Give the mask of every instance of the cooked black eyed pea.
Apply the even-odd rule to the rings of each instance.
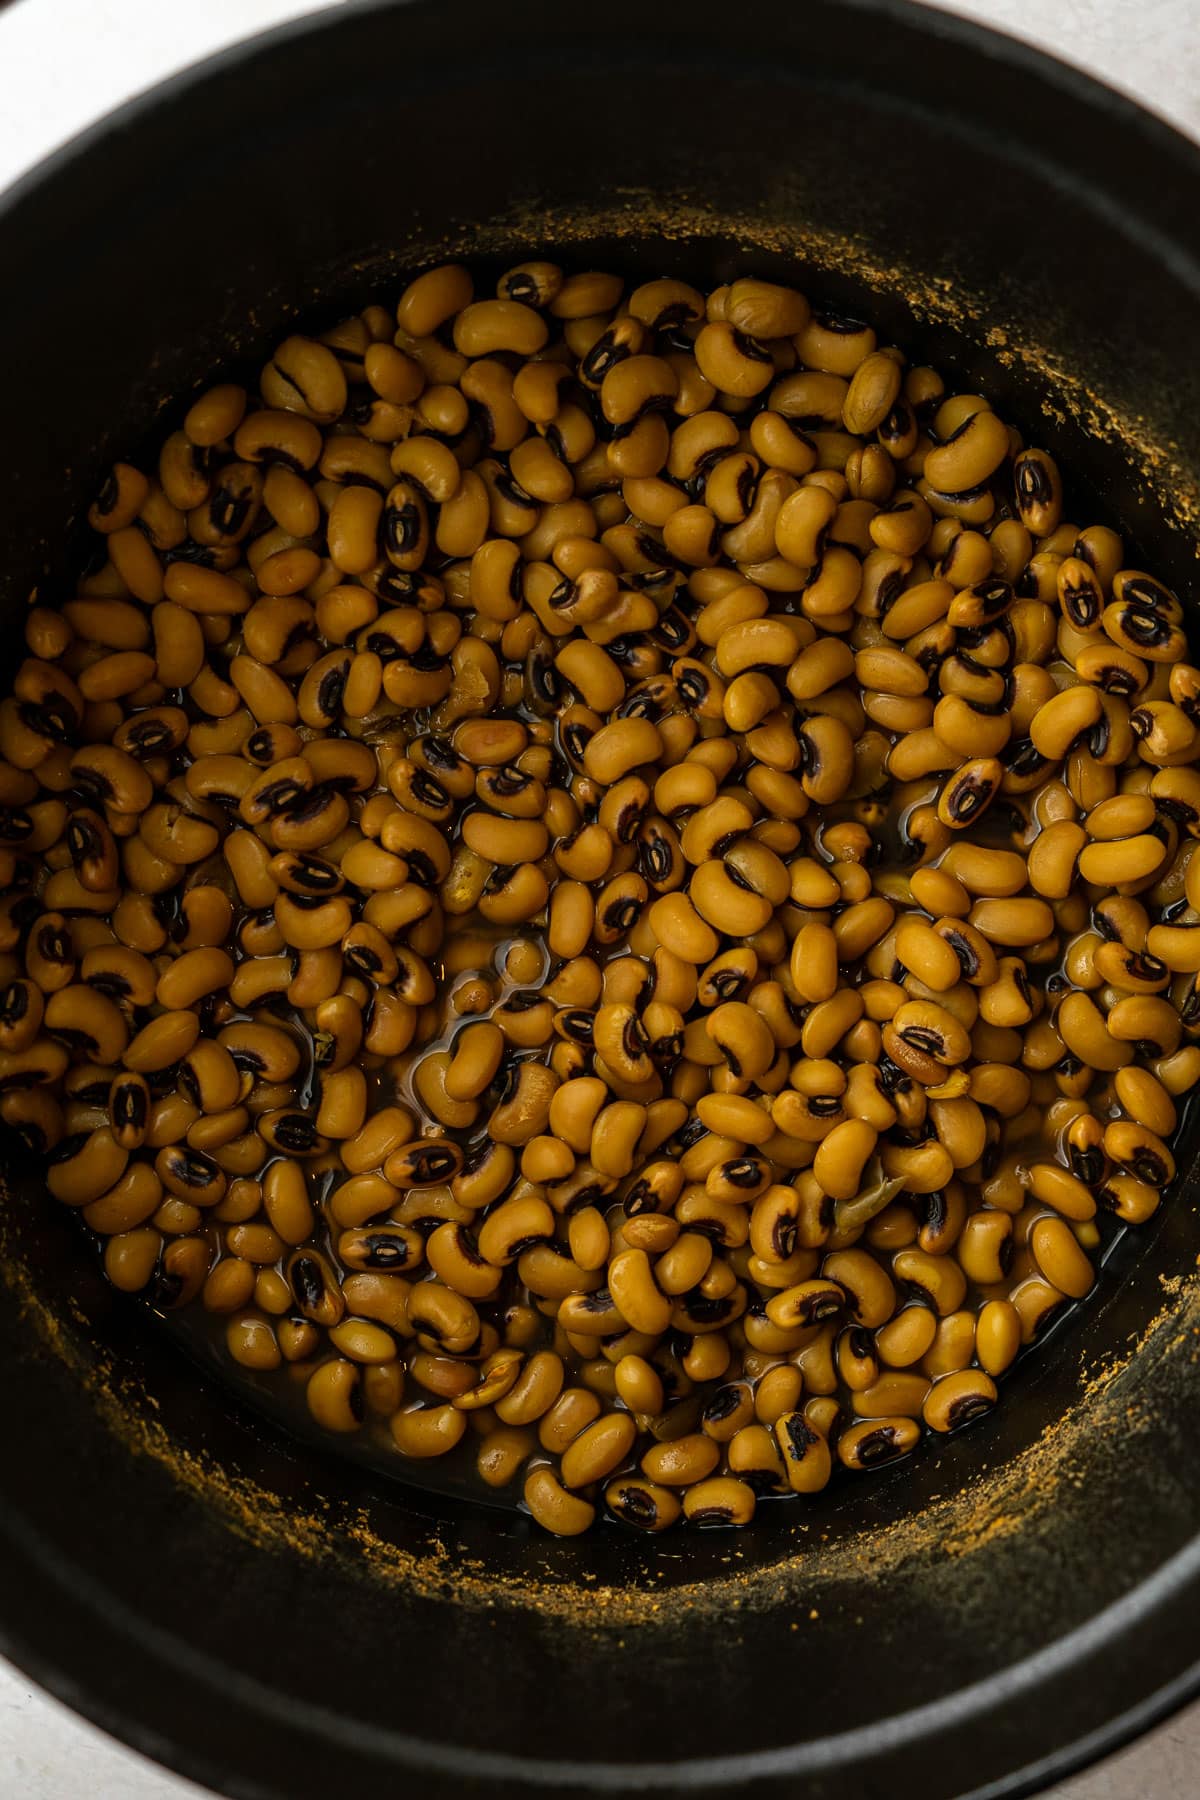
[[[944,1317],[955,1312],[962,1303],[966,1290],[966,1278],[961,1268],[945,1256],[935,1256],[916,1248],[900,1250],[892,1260],[892,1270],[897,1280]]]
[[[525,1503],[535,1520],[546,1529],[557,1535],[575,1536],[588,1529],[595,1519],[595,1507],[589,1502],[569,1492],[557,1478],[548,1466],[533,1470],[526,1478],[523,1491]]]
[[[788,1483],[783,1459],[772,1432],[764,1425],[758,1423],[744,1427],[728,1446],[728,1465],[731,1473],[746,1480],[757,1494],[778,1492],[786,1488]]]
[[[28,1049],[39,1036],[44,1015],[45,1001],[43,989],[32,980],[18,978],[9,982],[0,993],[0,1050],[18,1053]]]
[[[345,1301],[327,1260],[317,1252],[304,1248],[293,1253],[286,1264],[286,1275],[299,1311],[312,1322],[327,1329],[339,1323],[345,1312]]]
[[[410,1271],[418,1267],[424,1256],[424,1241],[419,1233],[409,1227],[383,1225],[375,1227],[362,1227],[342,1232],[337,1240],[336,1249],[339,1262],[354,1270],[371,1270],[390,1273]],[[268,1215],[286,1241],[291,1241],[281,1226],[291,1222],[285,1218],[282,1223],[268,1200]]]
[[[706,1435],[719,1443],[727,1443],[754,1418],[754,1399],[749,1385],[742,1383],[730,1383],[717,1389],[701,1414],[701,1426]]]
[[[853,1410],[859,1417],[906,1416],[915,1418],[919,1416],[930,1383],[925,1373],[888,1371],[868,1387],[853,1393]]]
[[[439,1283],[424,1280],[413,1289],[408,1301],[408,1320],[428,1347],[453,1355],[471,1351],[479,1340],[480,1326],[479,1315],[470,1301]]]
[[[1104,1154],[1109,1160],[1145,1183],[1160,1187],[1173,1180],[1176,1170],[1175,1160],[1164,1141],[1146,1126],[1134,1120],[1115,1120],[1105,1127],[1103,1142]]]
[[[129,1154],[109,1128],[101,1128],[90,1133],[68,1137],[58,1145],[47,1173],[47,1185],[54,1196],[66,1204],[76,1207],[83,1206],[98,1198],[117,1182],[128,1166]]]
[[[278,1368],[282,1359],[277,1337],[269,1321],[260,1314],[240,1312],[230,1320],[225,1333],[226,1344],[232,1358],[241,1365],[257,1372],[267,1372]]]
[[[774,1422],[774,1437],[791,1492],[809,1494],[821,1491],[828,1483],[832,1470],[830,1447],[826,1436],[814,1428],[800,1411],[790,1411]],[[735,1462],[731,1455],[731,1468]]]
[[[910,1453],[916,1446],[920,1433],[919,1424],[905,1416],[866,1421],[848,1427],[838,1438],[837,1455],[844,1467],[854,1471],[868,1470],[896,1460]]]
[[[836,1249],[825,1257],[822,1267],[822,1279],[837,1286],[843,1295],[845,1307],[849,1317],[858,1324],[868,1328],[877,1328],[894,1312],[896,1300],[894,1287],[884,1268],[864,1251],[856,1248]]]
[[[1169,1092],[1162,1082],[1147,1070],[1130,1066],[1118,1071],[1114,1077],[1114,1087],[1118,1100],[1127,1113],[1161,1138],[1166,1138],[1174,1131],[1178,1121],[1178,1115]]]
[[[754,1491],[749,1484],[734,1477],[713,1477],[696,1483],[686,1491],[683,1503],[684,1516],[690,1524],[702,1528],[724,1528],[747,1525],[753,1518],[757,1502]]]
[[[137,1293],[146,1289],[155,1275],[164,1239],[159,1231],[150,1227],[142,1227],[110,1237],[105,1244],[104,1259],[105,1274],[115,1287],[124,1292]]]
[[[836,1281],[828,1279],[814,1279],[803,1281],[775,1295],[766,1302],[766,1315],[772,1324],[784,1330],[802,1327],[806,1328],[841,1316],[846,1304],[846,1295]]]
[[[720,1451],[717,1444],[702,1434],[691,1433],[682,1435],[669,1441],[656,1443],[644,1453],[641,1459],[642,1472],[651,1482],[670,1488],[687,1487],[710,1476],[716,1468],[720,1459]]]
[[[446,1454],[461,1441],[467,1430],[467,1414],[449,1404],[445,1404],[395,1412],[391,1419],[390,1430],[395,1446],[404,1456],[417,1460],[425,1460]]]
[[[347,393],[345,378],[336,356],[325,346],[298,335],[288,339],[278,347],[262,375],[262,394],[268,405],[300,413],[319,423],[331,422],[345,409]]]
[[[1095,1272],[1075,1233],[1063,1219],[1047,1216],[1036,1221],[1030,1233],[1029,1247],[1038,1270],[1053,1286],[1071,1298],[1080,1299],[1089,1292],[1095,1280]]]
[[[694,354],[702,374],[717,390],[742,398],[751,398],[763,392],[775,378],[775,367],[769,351],[756,338],[726,320],[705,324],[694,341]]]
[[[83,1207],[82,1215],[89,1228],[103,1236],[124,1232],[145,1223],[155,1215],[162,1200],[162,1184],[152,1168],[146,1163],[131,1164],[109,1190]]]
[[[853,1393],[869,1389],[879,1380],[879,1365],[874,1352],[872,1335],[864,1326],[850,1327],[839,1334],[836,1347],[836,1360],[840,1378]]]
[[[627,1524],[641,1530],[654,1532],[665,1530],[680,1517],[681,1504],[678,1498],[670,1489],[655,1483],[634,1477],[618,1477],[605,1488],[605,1504],[613,1515]]]
[[[383,1165],[385,1177],[396,1187],[425,1187],[443,1184],[457,1175],[463,1165],[463,1154],[459,1146],[448,1140],[428,1138],[400,1147],[388,1156]]]
[[[498,1427],[489,1431],[481,1443],[476,1458],[477,1473],[489,1488],[502,1488],[512,1483],[536,1445],[531,1433],[511,1427]]]
[[[223,1197],[227,1184],[225,1174],[212,1158],[185,1145],[172,1145],[160,1150],[155,1160],[155,1170],[167,1192],[201,1206],[213,1206]]]
[[[933,1430],[943,1433],[953,1431],[991,1410],[998,1398],[995,1382],[983,1370],[966,1369],[942,1376],[931,1388],[924,1402],[921,1416]]]
[[[581,1431],[564,1450],[561,1461],[561,1482],[568,1489],[582,1487],[608,1476],[629,1457],[637,1437],[637,1426],[629,1413],[613,1412],[605,1415]]]
[[[980,1210],[969,1215],[963,1225],[955,1250],[955,1254],[969,1280],[983,1286],[997,1284],[1003,1280],[1011,1263],[1013,1251],[1013,1228],[1011,1216],[1001,1210]]]
[[[369,1365],[385,1364],[394,1360],[398,1353],[397,1341],[385,1327],[371,1320],[359,1318],[348,1318],[329,1330],[329,1343],[343,1356],[356,1364]]]
[[[341,1358],[320,1364],[308,1379],[305,1391],[306,1402],[313,1419],[324,1429],[338,1433],[352,1433],[359,1429],[365,1416],[361,1369],[352,1361]],[[279,1327],[281,1339],[283,1327]]]
[[[53,1095],[44,1088],[11,1088],[0,1094],[0,1118],[16,1132],[28,1149],[37,1154],[45,1154],[61,1141],[66,1128],[62,1109]]]

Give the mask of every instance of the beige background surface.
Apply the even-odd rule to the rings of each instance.
[[[0,14],[0,188],[53,147],[119,102],[212,49],[315,7],[319,0],[140,0],[19,0]],[[950,9],[1030,39],[1135,95],[1181,127],[1200,138],[1200,40],[1196,0],[971,0],[955,0]],[[85,1725],[0,1660],[0,1800],[203,1800],[201,1790],[164,1772]],[[1181,1800],[1200,1791],[1200,1702],[1125,1751],[1055,1789],[1051,1800]]]

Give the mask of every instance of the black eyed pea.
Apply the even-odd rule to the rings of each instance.
[[[702,327],[693,343],[693,352],[702,375],[719,391],[745,399],[761,394],[775,378],[775,366],[770,354],[759,341],[727,320],[708,323]]]
[[[983,1370],[993,1378],[1001,1374],[1012,1364],[1021,1346],[1022,1338],[1022,1321],[1016,1309],[1009,1300],[989,1300],[980,1311],[976,1327],[976,1354]]]
[[[476,1470],[487,1486],[494,1488],[506,1487],[514,1481],[524,1463],[535,1447],[535,1441],[531,1433],[515,1428],[501,1426],[489,1431],[481,1443],[476,1458]]]
[[[793,336],[805,329],[811,319],[811,309],[805,296],[793,288],[750,278],[738,278],[725,290],[722,317],[739,330],[757,338],[770,339]],[[710,310],[709,319],[719,316]]]
[[[825,1136],[818,1145],[812,1171],[822,1190],[836,1200],[851,1200],[859,1190],[863,1171],[878,1142],[878,1133],[861,1119],[846,1119]]]
[[[985,813],[999,793],[1004,774],[1004,767],[995,757],[979,757],[964,763],[949,777],[938,798],[937,814],[940,821],[952,829],[961,830],[971,825]]]
[[[156,1075],[182,1059],[200,1036],[200,1021],[194,1012],[164,1012],[144,1026],[128,1043],[120,1060],[137,1075]]]
[[[225,1339],[229,1353],[238,1364],[257,1372],[266,1372],[279,1368],[282,1358],[275,1332],[269,1321],[260,1314],[240,1311],[231,1318],[226,1328]]]
[[[839,1374],[846,1386],[854,1393],[871,1390],[880,1378],[879,1364],[874,1351],[872,1334],[864,1327],[854,1326],[839,1333],[836,1345],[836,1361]]]
[[[584,764],[588,774],[595,780],[607,785],[614,783],[641,765],[655,763],[662,755],[662,739],[657,729],[648,719],[626,718],[604,725],[589,741],[584,754]]]
[[[115,1287],[124,1292],[137,1293],[146,1289],[155,1274],[163,1244],[162,1234],[153,1227],[142,1227],[111,1236],[104,1245],[104,1272]]]
[[[1009,454],[1010,444],[1008,429],[994,413],[985,408],[972,413],[959,424],[945,443],[927,454],[924,465],[924,477],[933,487],[946,494],[961,494],[977,487],[992,475]]]
[[[961,1266],[946,1256],[935,1256],[916,1248],[907,1248],[896,1253],[892,1260],[892,1271],[897,1281],[920,1300],[929,1305],[943,1318],[956,1312],[962,1304],[966,1291],[966,1278]]]
[[[921,1361],[933,1345],[937,1332],[937,1315],[924,1305],[908,1305],[876,1330],[875,1338],[876,1348],[882,1363],[893,1368],[907,1368]]]
[[[408,1227],[387,1225],[343,1230],[336,1241],[337,1257],[348,1269],[393,1272],[412,1270],[419,1266],[424,1257],[425,1241],[418,1232]],[[293,1225],[286,1216],[281,1217],[278,1200],[272,1213],[267,1183],[264,1178],[264,1195],[273,1225],[285,1242],[290,1241],[282,1227],[288,1225],[294,1230],[299,1219]],[[292,1165],[272,1165],[273,1169]]]
[[[1110,1122],[1105,1128],[1103,1140],[1104,1154],[1108,1159],[1141,1181],[1157,1187],[1163,1187],[1174,1178],[1176,1171],[1175,1161],[1168,1147],[1157,1134],[1138,1121],[1118,1119]]]
[[[769,1427],[775,1426],[785,1414],[795,1411],[799,1404],[803,1387],[803,1378],[799,1370],[786,1363],[769,1368],[758,1380],[754,1394],[754,1409],[756,1420]]]
[[[1062,507],[1062,489],[1060,473],[1054,461],[1046,452],[1036,449],[1027,449],[1020,452],[1013,460],[1014,493],[1021,523],[1036,537],[1045,538],[1054,533],[1060,524]]]
[[[1095,1280],[1094,1270],[1074,1231],[1063,1219],[1046,1216],[1035,1222],[1029,1237],[1029,1247],[1037,1268],[1047,1281],[1071,1298],[1080,1299],[1089,1292]]]
[[[1083,1223],[1095,1217],[1096,1201],[1087,1185],[1070,1171],[1055,1163],[1037,1162],[1028,1166],[1027,1177],[1029,1190],[1036,1199],[1051,1207],[1064,1218],[1072,1222]]]
[[[943,1433],[953,1431],[991,1410],[998,1398],[996,1386],[989,1374],[982,1370],[965,1369],[942,1376],[930,1389],[922,1408],[922,1416],[931,1429]]]
[[[604,1415],[582,1430],[563,1451],[561,1462],[561,1482],[568,1489],[581,1487],[607,1477],[629,1457],[637,1436],[636,1423],[629,1413],[617,1411]]]
[[[346,1318],[329,1331],[329,1342],[339,1354],[358,1364],[381,1364],[393,1361],[398,1352],[397,1342],[390,1332],[381,1325],[371,1320],[358,1318]]]
[[[665,1393],[662,1378],[654,1365],[638,1354],[630,1352],[621,1356],[615,1366],[614,1374],[616,1394],[632,1413],[655,1415],[663,1411]]]
[[[688,1487],[711,1476],[720,1461],[720,1448],[712,1439],[700,1433],[686,1433],[672,1440],[653,1444],[641,1457],[642,1473],[652,1482],[669,1488]]]
[[[403,1456],[417,1460],[426,1460],[448,1453],[461,1441],[467,1429],[467,1414],[448,1403],[395,1412],[390,1421],[390,1432],[396,1448]]]
[[[227,1184],[225,1175],[213,1158],[186,1145],[177,1144],[161,1148],[155,1160],[155,1171],[167,1192],[201,1206],[211,1206],[219,1203],[225,1193]]]
[[[1040,944],[1053,934],[1055,922],[1053,913],[1046,901],[1037,898],[1020,896],[1012,899],[980,899],[973,904],[968,923],[989,942],[1024,949]]]
[[[261,392],[268,405],[290,412],[297,412],[319,424],[331,422],[345,409],[347,395],[346,380],[336,357],[328,347],[296,334],[278,346],[261,376]]]
[[[406,335],[417,338],[430,337],[474,299],[474,285],[470,272],[461,265],[445,263],[425,272],[410,282],[401,297],[396,310],[397,323]]]
[[[1088,994],[1079,990],[1072,990],[1065,995],[1055,1014],[1055,1025],[1067,1049],[1087,1066],[1107,1072],[1115,1071],[1131,1062],[1133,1053],[1131,1044],[1114,1036],[1105,1017]]]
[[[103,1127],[88,1134],[65,1138],[56,1148],[46,1176],[47,1186],[56,1199],[74,1207],[82,1207],[98,1199],[122,1177],[129,1163],[129,1153],[111,1129]]]
[[[683,1503],[684,1516],[690,1524],[702,1528],[725,1528],[747,1525],[753,1518],[756,1505],[754,1490],[748,1483],[733,1477],[713,1477],[696,1483],[685,1492]]]
[[[1119,1174],[1110,1176],[1099,1193],[1101,1203],[1125,1224],[1143,1224],[1156,1211],[1161,1199],[1160,1191],[1132,1176]]]
[[[832,1471],[832,1461],[827,1437],[811,1425],[801,1411],[790,1411],[775,1421],[774,1435],[789,1487],[794,1493],[817,1493],[827,1485]]]
[[[780,1492],[788,1485],[784,1462],[772,1431],[758,1423],[743,1428],[730,1443],[727,1454],[728,1464],[731,1473],[745,1479],[757,1493]]]
[[[900,393],[902,370],[896,358],[883,352],[873,352],[864,358],[853,374],[842,406],[842,420],[848,432],[861,437],[869,436],[879,428],[891,412]]]
[[[556,1535],[569,1536],[578,1535],[589,1528],[595,1517],[595,1507],[589,1502],[569,1492],[547,1466],[532,1471],[526,1478],[523,1491],[525,1503],[536,1522]]]
[[[1150,1071],[1134,1066],[1129,1066],[1117,1071],[1114,1077],[1114,1088],[1118,1099],[1127,1114],[1161,1138],[1169,1137],[1176,1127],[1178,1115],[1168,1089]]]
[[[854,1393],[853,1410],[858,1417],[900,1416],[918,1418],[929,1389],[929,1379],[924,1373],[886,1371],[873,1384]]]
[[[1011,1216],[1001,1210],[985,1209],[970,1213],[966,1218],[954,1252],[968,1279],[981,1286],[991,1286],[1003,1280],[1012,1261],[1013,1249],[1013,1226]]]
[[[884,1465],[908,1454],[916,1447],[920,1433],[919,1425],[908,1417],[893,1417],[860,1422],[847,1428],[838,1438],[837,1455],[844,1467],[853,1471],[863,1471]]]
[[[534,309],[513,298],[471,302],[456,313],[453,330],[455,348],[463,355],[476,359],[506,352],[520,356],[532,356],[545,345],[548,334],[546,322]]]
[[[336,1359],[320,1364],[308,1379],[305,1391],[306,1402],[311,1416],[323,1429],[338,1433],[348,1434],[359,1430],[365,1415],[361,1372],[354,1361]]]
[[[1091,731],[1103,714],[1101,695],[1096,687],[1082,683],[1065,688],[1041,706],[1030,722],[1029,735],[1035,750],[1043,757],[1051,761],[1061,760],[1084,734]]]
[[[681,1502],[668,1487],[634,1477],[620,1477],[610,1483],[605,1490],[605,1504],[615,1517],[638,1529],[655,1532],[669,1528],[680,1516]]]
[[[714,1044],[723,1052],[727,1064],[735,1077],[756,1083],[776,1059],[776,1045],[768,1027],[755,1009],[744,1002],[730,1001],[716,1007],[707,1017],[704,1027]]]
[[[634,1330],[651,1338],[665,1332],[671,1318],[671,1297],[659,1291],[647,1253],[641,1249],[627,1249],[616,1254],[608,1266],[608,1290],[626,1322]]]
[[[553,1351],[539,1351],[529,1358],[513,1386],[495,1405],[496,1414],[506,1426],[517,1427],[532,1425],[544,1416],[557,1401],[563,1386],[565,1375],[562,1359]]]
[[[885,1269],[868,1252],[855,1248],[831,1250],[822,1263],[822,1279],[837,1285],[844,1297],[845,1311],[854,1322],[870,1329],[878,1328],[891,1316],[896,1304],[895,1289]]]
[[[601,1402],[595,1393],[584,1386],[565,1388],[541,1418],[538,1428],[538,1441],[543,1449],[554,1454],[561,1454],[589,1426],[600,1417],[602,1410]]]
[[[1022,1343],[1027,1345],[1036,1339],[1060,1313],[1067,1302],[1066,1296],[1039,1275],[1030,1275],[1013,1289],[1009,1298],[1021,1321]]]
[[[840,1316],[845,1309],[846,1297],[842,1288],[834,1279],[805,1280],[773,1296],[766,1304],[766,1316],[772,1324],[785,1331],[798,1327],[806,1328]]]

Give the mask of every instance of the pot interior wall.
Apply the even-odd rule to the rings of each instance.
[[[765,1757],[759,1773],[803,1793],[833,1793],[856,1770],[861,1792],[951,1794],[1022,1767],[1149,1699],[1185,1663],[1193,1566],[1180,1564],[1132,1673],[1108,1655],[1118,1624],[1087,1624],[1188,1548],[1200,1454],[1189,1426],[1188,1294],[1128,1370],[1083,1402],[1098,1362],[1129,1347],[1196,1259],[1195,1198],[1190,1180],[1059,1339],[1015,1375],[999,1414],[920,1459],[799,1508],[766,1508],[753,1534],[645,1541],[614,1531],[552,1543],[508,1515],[417,1496],[290,1444],[231,1403],[100,1281],[31,1164],[13,1158],[1,1232],[11,1292],[0,1312],[11,1433],[2,1479],[5,1535],[22,1564],[2,1603],[14,1652],[60,1691],[154,1751],[242,1791],[300,1795],[418,1765],[429,1794],[538,1778],[566,1791],[618,1781],[613,1765],[638,1762],[649,1785],[729,1784],[750,1765],[666,1769],[680,1759]],[[1022,53],[981,51],[978,34],[893,7],[696,4],[670,25],[621,0],[578,24],[550,4],[359,8],[235,58],[64,158],[1,216],[0,590],[13,654],[26,594],[64,595],[77,515],[111,456],[162,430],[211,370],[255,363],[293,315],[330,320],[447,251],[502,265],[529,254],[714,283],[743,268],[789,280],[985,391],[1070,470],[1081,523],[1102,517],[1186,597],[1194,584],[1200,373],[1180,352],[1195,317],[1197,170],[1167,134]],[[1013,1687],[955,1700],[963,1689],[1085,1628]]]

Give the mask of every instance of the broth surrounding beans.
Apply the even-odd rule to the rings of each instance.
[[[202,394],[147,468],[118,463],[88,515],[100,553],[61,607],[32,606],[13,694],[0,705],[0,1116],[48,1159],[50,1193],[82,1215],[116,1287],[219,1327],[223,1361],[276,1400],[294,1393],[317,1427],[392,1456],[469,1468],[556,1533],[582,1532],[602,1510],[638,1528],[746,1523],[763,1493],[820,1491],[836,1469],[869,1470],[989,1410],[1018,1351],[1091,1287],[1113,1232],[1148,1219],[1171,1180],[1178,1105],[1200,1075],[1200,673],[1187,663],[1181,606],[1104,528],[1065,522],[1059,471],[987,405],[790,289],[744,278],[714,292],[526,263],[480,298],[466,269],[442,267],[317,338],[291,335],[262,370],[257,396],[225,383]]]

